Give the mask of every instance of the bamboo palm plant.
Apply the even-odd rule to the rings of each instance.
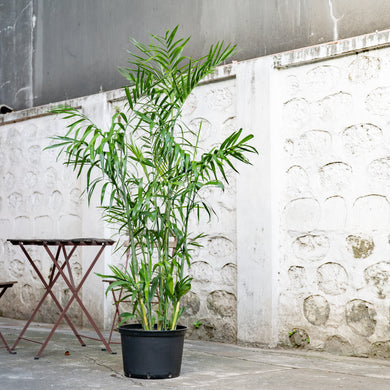
[[[199,218],[201,212],[211,213],[212,209],[199,198],[199,191],[204,187],[223,187],[227,183],[225,168],[229,167],[236,171],[234,160],[248,164],[247,153],[256,153],[255,148],[249,145],[252,135],[241,137],[242,130],[235,131],[218,146],[202,153],[198,144],[201,126],[195,131],[190,129],[181,122],[182,107],[191,92],[205,76],[210,74],[231,55],[236,47],[219,43],[212,46],[205,57],[195,59],[182,55],[189,39],[176,39],[177,27],[163,35],[152,35],[150,44],[146,45],[133,40],[137,53],[130,53],[128,68],[121,68],[120,72],[127,78],[129,85],[124,88],[126,99],[125,109],[115,111],[108,129],[101,129],[80,111],[68,106],[57,106],[51,111],[71,121],[65,135],[54,137],[55,142],[50,148],[59,147],[66,156],[65,164],[73,168],[79,174],[86,172],[86,192],[90,201],[93,192],[100,191],[100,200],[105,220],[116,227],[119,235],[129,237],[125,249],[129,258],[128,269],[111,266],[112,275],[100,275],[114,280],[107,289],[124,289],[123,300],[132,301],[132,313],[122,313],[124,321],[134,316],[140,321],[144,330],[158,329],[163,330],[176,329],[177,322],[183,310],[180,304],[182,297],[191,290],[191,279],[186,273],[191,261],[191,250],[200,243],[203,234],[194,235],[189,229],[190,216],[194,214]],[[170,243],[173,239],[175,243],[174,251],[170,251]]]

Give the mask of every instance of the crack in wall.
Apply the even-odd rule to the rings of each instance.
[[[342,19],[344,15],[339,18],[336,18],[333,7],[333,0],[328,0],[329,7],[330,11],[330,17],[333,23],[333,40],[336,41],[337,41],[339,37],[338,32],[338,22]]]

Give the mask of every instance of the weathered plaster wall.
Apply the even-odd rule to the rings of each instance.
[[[2,302],[1,313],[8,317],[27,318],[37,299],[45,292],[40,282],[36,277],[20,249],[9,244],[6,238],[105,237],[109,237],[114,233],[100,221],[100,212],[96,209],[97,199],[92,200],[92,206],[88,207],[85,199],[80,197],[85,177],[77,179],[70,169],[56,161],[57,151],[42,151],[44,147],[50,144],[50,136],[64,133],[66,122],[52,115],[46,115],[49,105],[38,108],[5,115],[0,126],[0,152],[2,163],[0,167],[0,273],[2,279],[18,280],[18,284],[9,291]],[[233,172],[227,171],[230,184],[224,192],[217,190],[208,190],[203,192],[204,201],[212,205],[217,215],[209,222],[205,215],[200,221],[192,220],[193,230],[199,233],[205,231],[209,234],[194,257],[190,273],[194,277],[193,290],[186,298],[187,311],[183,317],[183,322],[190,326],[189,335],[194,338],[207,338],[235,342],[237,332],[236,309],[236,241],[235,186],[236,178]],[[202,131],[199,145],[202,151],[220,142],[236,128],[236,87],[231,65],[222,69],[217,82],[207,82],[197,88],[189,98],[184,109],[184,120],[190,128],[196,128],[202,121]],[[124,106],[123,92],[117,90],[67,102],[79,107],[101,127],[110,122],[111,116],[116,108]],[[85,284],[82,293],[84,302],[101,326],[110,329],[113,312],[110,294],[107,300],[104,295],[105,286],[98,277],[92,274]],[[119,254],[112,254],[109,247],[94,272],[108,272],[108,264],[124,263]],[[49,274],[51,263],[45,252],[33,247],[30,251],[45,276]],[[58,311],[50,298],[35,319],[50,322],[55,320]],[[76,255],[74,265],[79,277],[87,267],[93,253],[85,249]],[[65,304],[70,295],[65,283],[60,283],[56,288],[61,304]],[[71,317],[79,324],[88,325],[87,321],[75,304]],[[201,321],[200,327],[195,328],[192,323]]]
[[[278,205],[279,229],[278,320],[278,342],[304,346],[310,341],[310,346],[340,353],[361,355],[388,354],[390,314],[389,279],[390,275],[389,238],[390,219],[389,192],[390,131],[389,127],[390,111],[390,48],[381,48],[329,60],[299,65],[276,70],[274,87],[279,91],[274,100],[273,113],[280,115],[279,125],[270,131],[277,131],[279,148],[276,156],[279,160],[274,172],[280,183]]]
[[[81,222],[82,210],[80,200],[80,183],[72,176],[72,172],[66,171],[60,162],[56,162],[55,153],[41,150],[50,143],[48,137],[56,132],[60,125],[53,117],[41,117],[4,125],[0,127],[0,154],[1,158],[0,173],[1,180],[0,191],[0,274],[2,280],[17,280],[18,284],[7,292],[7,298],[2,303],[1,310],[3,315],[24,319],[30,311],[32,305],[44,292],[43,286],[19,248],[11,245],[6,239],[11,238],[36,237],[60,237],[79,236],[81,232]],[[45,277],[49,275],[50,265],[37,247],[29,247],[28,250],[34,261]],[[47,301],[41,313],[38,314],[37,320],[50,322],[54,320],[57,311]],[[59,284],[56,290],[62,304],[70,292],[65,284]],[[78,252],[73,265],[76,276],[80,277],[82,270],[82,260]],[[81,322],[80,311],[76,311],[71,314],[76,321]]]
[[[104,235],[104,227],[95,208],[88,208],[85,200],[81,198],[82,182],[70,169],[66,169],[60,161],[56,161],[57,150],[43,151],[44,147],[50,145],[49,137],[63,132],[66,123],[52,115],[46,116],[47,107],[7,115],[6,120],[0,127],[0,154],[1,158],[0,173],[0,272],[1,280],[17,280],[17,284],[7,292],[1,306],[2,315],[19,318],[27,318],[35,304],[45,291],[43,286],[19,247],[14,246],[7,242],[7,238],[67,238],[84,236],[93,237]],[[99,323],[103,323],[104,294],[98,276],[92,275],[81,292],[85,302]],[[45,278],[50,274],[51,262],[43,248],[28,246],[28,251]],[[80,281],[83,271],[89,264],[92,255],[90,249],[83,249],[76,252],[72,266],[76,281]],[[54,322],[58,315],[57,308],[49,297],[35,319],[45,322]],[[71,295],[66,283],[61,280],[54,289],[60,304],[65,305]],[[76,324],[86,324],[81,311],[77,305],[72,305],[69,314]],[[90,98],[71,102],[77,106],[83,103],[84,112],[92,114],[88,105]],[[104,261],[94,270],[103,271]]]
[[[211,339],[228,342],[236,342],[237,336],[237,308],[236,275],[237,271],[236,260],[236,177],[234,172],[227,170],[229,184],[224,191],[217,189],[208,189],[201,194],[204,201],[213,207],[215,214],[209,222],[207,214],[203,215],[199,221],[194,217],[190,224],[194,234],[205,232],[209,235],[202,242],[203,247],[196,250],[189,273],[194,278],[192,291],[185,297],[184,304],[187,308],[182,317],[181,322],[189,327],[188,336],[197,339]],[[236,117],[236,84],[234,76],[234,71],[231,65],[221,69],[217,82],[205,83],[197,88],[189,97],[183,109],[183,120],[189,127],[195,131],[202,122],[202,128],[199,144],[200,151],[204,151],[219,143],[237,128]],[[111,116],[117,108],[123,109],[125,102],[124,97],[119,93],[115,91],[109,99]],[[198,328],[194,326],[195,321],[201,323]],[[124,261],[116,258],[116,262]]]
[[[386,31],[343,41],[251,60],[222,67],[193,92],[184,110],[184,118],[189,127],[203,121],[202,146],[213,145],[234,129],[241,127],[255,134],[254,142],[261,155],[252,159],[253,165],[240,167],[240,175],[229,174],[231,185],[225,192],[209,191],[202,196],[214,204],[218,217],[193,223],[194,228],[210,234],[194,257],[191,272],[194,277],[193,290],[186,299],[187,311],[182,321],[190,326],[189,337],[224,341],[323,349],[337,353],[379,356],[387,356],[390,342],[390,259],[389,255],[390,243],[390,130],[390,33]],[[33,117],[46,111],[46,107],[6,115],[0,125],[2,159],[0,195],[1,224],[0,229],[0,270],[6,278],[20,277],[21,281],[3,302],[2,311],[7,315],[26,316],[30,299],[41,290],[25,262],[5,241],[8,236],[18,235],[39,236],[43,234],[60,235],[97,235],[109,237],[111,233],[100,221],[97,210],[77,201],[82,184],[55,162],[53,153],[40,152],[48,136],[62,131],[64,123],[51,116]],[[107,122],[116,106],[124,105],[120,90],[71,101],[102,125]],[[104,287],[100,280],[91,278],[82,295],[107,328],[110,324],[112,306],[103,296]],[[107,250],[100,266],[103,271],[109,263],[121,261]],[[44,319],[52,319],[56,309],[48,305]],[[80,253],[79,268],[84,269],[87,257]],[[34,253],[44,270],[49,265]],[[202,322],[198,329],[192,325],[197,321]],[[66,294],[60,285],[59,294]]]
[[[194,255],[190,273],[194,279],[192,292],[186,298],[184,304],[188,306],[188,311],[183,314],[183,321],[190,329],[190,338],[211,339],[228,342],[236,342],[237,334],[237,303],[236,280],[237,267],[236,262],[237,255],[236,250],[236,176],[232,170],[226,170],[229,183],[224,191],[217,189],[207,189],[201,193],[203,200],[212,207],[216,213],[209,222],[207,214],[203,215],[198,222],[194,215],[192,226],[195,233],[207,232],[208,237],[203,240],[202,245]],[[202,128],[199,147],[204,151],[220,143],[237,128],[236,113],[236,82],[234,78],[216,83],[206,84],[197,88],[190,97],[185,108],[183,120],[195,129],[202,121]],[[193,322],[201,321],[200,327],[195,329]],[[225,69],[225,75],[229,75],[231,69],[228,65]]]
[[[242,342],[323,349],[338,353],[379,356],[388,356],[389,334],[389,218],[389,101],[390,69],[389,32],[385,31],[334,43],[306,48],[239,63],[237,67],[238,123],[256,134],[255,142],[261,152],[260,160],[254,160],[255,170],[243,169],[237,180],[237,318],[238,340]]]

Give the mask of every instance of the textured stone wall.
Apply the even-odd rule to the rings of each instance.
[[[201,247],[194,254],[190,272],[193,279],[193,289],[187,296],[184,303],[189,309],[184,313],[182,322],[189,326],[191,338],[208,339],[235,343],[237,335],[237,304],[236,281],[237,266],[236,257],[236,178],[234,172],[227,170],[227,175],[229,182],[224,191],[217,189],[205,189],[201,194],[204,201],[213,207],[216,215],[212,215],[210,222],[205,212],[199,222],[193,217],[192,226],[195,233],[207,232],[208,236],[204,240]],[[200,144],[201,149],[205,151],[222,142],[224,138],[237,129],[236,116],[236,84],[234,79],[203,85],[197,88],[189,99],[185,108],[183,120],[195,129],[202,121]],[[198,321],[202,324],[197,329],[193,324]]]
[[[390,341],[390,242],[389,238],[390,218],[389,194],[390,184],[390,48],[383,48],[358,54],[275,71],[280,88],[276,106],[282,117],[279,125],[280,147],[280,163],[278,168],[281,190],[279,206],[280,220],[280,263],[278,312],[279,316],[279,342],[296,346],[310,346],[340,353],[363,355],[383,353]]]
[[[45,292],[43,285],[19,247],[11,245],[6,239],[13,238],[53,238],[106,237],[110,236],[100,219],[100,211],[93,206],[89,207],[82,193],[84,177],[78,178],[71,169],[64,167],[62,158],[57,160],[58,150],[42,150],[51,144],[50,136],[64,133],[67,122],[53,115],[47,115],[48,105],[39,108],[17,112],[3,116],[0,127],[0,280],[15,280],[19,282],[2,297],[0,308],[0,315],[17,318],[28,318],[36,304]],[[106,315],[107,304],[101,279],[92,273],[79,293],[90,312],[100,326],[108,326],[111,307]],[[96,253],[95,249],[83,248],[76,251],[72,258],[71,264],[76,283],[78,283]],[[94,118],[99,122],[103,121],[101,95],[97,95],[69,102],[75,106],[81,107],[84,112]],[[43,248],[34,246],[26,246],[27,250],[44,277],[48,278],[52,266],[52,262]],[[43,322],[55,322],[60,311],[49,296],[34,319]],[[56,296],[62,306],[66,304],[71,296],[70,289],[60,277],[54,288]],[[90,325],[77,304],[73,303],[68,312],[70,318],[78,325]],[[102,272],[106,263],[111,263],[111,251],[108,247],[93,271]]]
[[[56,161],[57,151],[43,151],[44,147],[50,144],[50,136],[64,133],[66,122],[52,115],[40,117],[48,111],[48,105],[37,109],[7,115],[4,122],[0,127],[0,234],[0,270],[1,280],[17,280],[18,284],[8,291],[2,300],[0,315],[19,318],[27,318],[44,291],[41,281],[36,276],[19,247],[15,247],[6,242],[7,238],[34,238],[109,237],[114,233],[99,220],[101,212],[95,208],[99,200],[93,199],[89,208],[84,197],[80,198],[84,178],[77,179],[71,169],[64,167],[60,161]],[[188,308],[181,321],[189,326],[189,337],[235,342],[237,332],[236,309],[237,305],[236,282],[235,175],[227,169],[229,184],[225,191],[208,189],[201,194],[205,201],[213,206],[216,214],[209,220],[204,214],[199,222],[195,217],[191,223],[195,233],[206,232],[208,236],[194,255],[190,274],[194,278],[192,291],[186,298],[185,304]],[[185,123],[194,130],[201,124],[200,151],[204,151],[215,145],[236,129],[236,98],[234,77],[220,82],[206,83],[195,90],[188,100],[183,113]],[[98,277],[92,274],[88,279],[82,293],[83,299],[100,325],[110,329],[114,309],[110,294],[106,300],[104,293],[105,286]],[[120,90],[71,101],[68,103],[78,106],[100,126],[109,121],[115,109],[125,104]],[[28,251],[45,277],[49,275],[51,263],[43,249],[29,246]],[[59,311],[49,298],[35,318],[39,321],[54,322]],[[108,271],[108,264],[125,263],[119,254],[106,250],[95,271]],[[75,275],[79,278],[88,265],[92,255],[81,251],[75,255],[73,264]],[[65,305],[71,294],[64,282],[56,284],[55,292],[61,304]],[[78,324],[89,325],[76,305],[71,306],[70,317]],[[224,76],[229,75],[231,67],[226,67]],[[193,322],[198,322],[200,326],[194,327]]]
[[[237,336],[236,250],[236,178],[234,172],[228,168],[227,173],[229,183],[224,190],[210,188],[203,190],[201,194],[202,200],[214,209],[216,215],[212,215],[210,221],[206,212],[201,217],[199,221],[194,215],[191,222],[191,228],[194,234],[205,232],[209,236],[202,240],[202,247],[197,249],[193,254],[193,258],[189,274],[193,277],[192,290],[183,300],[183,305],[187,308],[179,321],[189,327],[187,336],[196,339],[209,339],[228,342],[236,342]],[[183,109],[183,122],[191,129],[195,131],[201,126],[201,133],[199,143],[199,154],[220,143],[237,128],[236,119],[236,85],[235,78],[223,81],[204,84],[195,89],[188,99]],[[124,108],[124,101],[120,96],[113,99],[110,105],[110,113],[113,114],[115,110]],[[229,74],[231,67],[226,67],[225,74]],[[114,262],[119,263],[124,261],[117,257]]]
[[[224,192],[207,190],[201,196],[215,207],[216,214],[209,223],[206,216],[191,222],[195,232],[205,231],[208,236],[194,256],[190,273],[194,278],[192,291],[185,299],[186,310],[181,321],[189,326],[188,337],[224,341],[323,349],[336,353],[390,357],[390,128],[390,36],[386,33],[378,33],[339,42],[251,60],[223,67],[194,91],[184,109],[184,120],[190,128],[202,124],[201,146],[207,148],[216,144],[232,131],[240,127],[255,135],[254,143],[261,153],[251,159],[254,166],[239,167],[240,175],[228,174],[230,184]],[[1,302],[2,314],[21,318],[27,316],[31,303],[44,291],[18,249],[7,244],[6,238],[14,236],[109,236],[113,233],[99,221],[99,211],[79,198],[84,178],[78,180],[55,160],[55,153],[41,151],[49,136],[63,131],[65,123],[50,116],[40,117],[47,107],[7,115],[0,123],[0,273],[2,278],[20,280]],[[101,125],[108,122],[115,108],[124,102],[120,90],[71,101]],[[104,286],[99,279],[91,277],[82,292],[83,297],[106,328],[110,328],[113,309],[110,299],[104,298]],[[124,261],[107,250],[97,270],[104,272],[109,264]],[[40,254],[33,251],[33,258],[47,275],[50,265]],[[81,252],[76,259],[76,272],[81,274],[89,258]],[[52,320],[57,312],[55,307],[48,304],[39,320]],[[68,293],[65,286],[58,284],[58,294],[64,301]],[[77,321],[85,323],[76,308],[72,315]]]
[[[1,302],[1,314],[9,317],[24,318],[30,314],[32,308],[45,291],[41,282],[19,247],[11,245],[6,239],[10,238],[47,238],[62,237],[67,238],[81,235],[81,217],[80,184],[76,177],[56,159],[57,151],[43,151],[44,147],[50,144],[48,137],[63,129],[63,124],[51,116],[32,119],[0,126],[0,240],[0,280],[18,280],[15,286],[7,291]],[[49,275],[51,264],[50,260],[42,248],[30,246],[26,248],[37,266],[45,277]],[[58,312],[49,298],[37,315],[36,320],[47,322],[54,321]],[[61,304],[65,304],[70,295],[70,291],[63,281],[57,284],[55,290]],[[80,279],[82,272],[82,260],[80,250],[75,256],[72,266],[76,279]],[[80,310],[72,306],[69,315],[77,324],[82,322]]]

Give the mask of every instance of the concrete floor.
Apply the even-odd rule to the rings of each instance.
[[[366,389],[390,389],[390,361],[377,359],[357,358],[336,356],[325,353],[293,350],[269,350],[198,341],[186,341],[184,351],[181,376],[173,379],[157,380],[141,380],[128,378],[123,375],[120,345],[113,345],[116,355],[101,351],[101,346],[99,342],[87,340],[87,347],[81,347],[71,332],[65,328],[57,331],[39,360],[33,360],[40,345],[22,340],[18,346],[16,355],[9,355],[5,349],[0,350],[0,390],[93,389],[184,389],[217,389],[224,390],[251,389],[298,390],[349,389],[353,390]],[[0,317],[0,329],[7,341],[13,342],[21,329],[23,322]],[[50,326],[43,324],[35,324],[28,331],[29,336],[42,340],[48,333]]]

